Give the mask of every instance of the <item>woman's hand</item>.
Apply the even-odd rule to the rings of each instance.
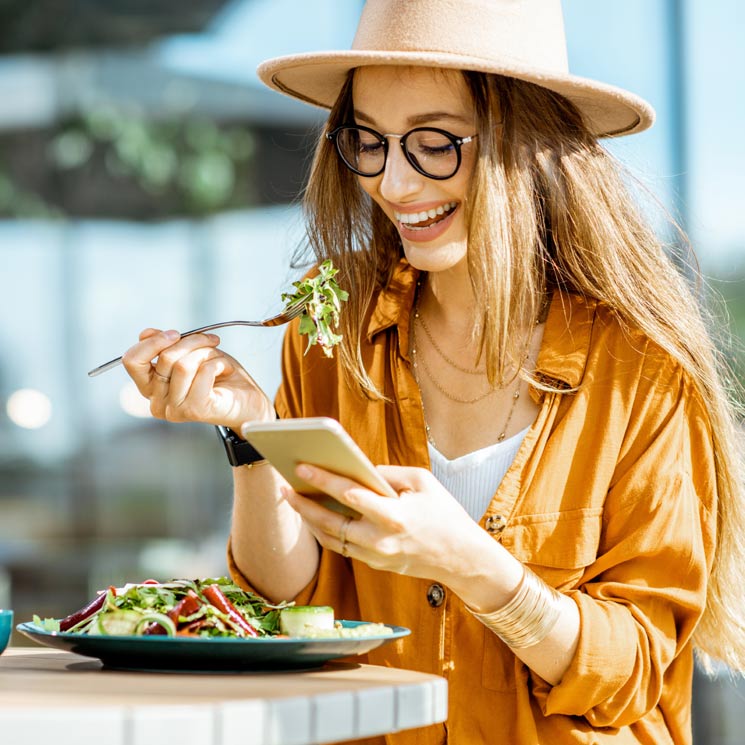
[[[247,372],[231,357],[217,347],[221,339],[213,334],[196,334],[181,338],[177,331],[162,331],[155,329],[145,329],[139,336],[140,341],[124,354],[122,363],[142,395],[149,400],[151,413],[158,418],[174,422],[193,421],[227,426],[240,432],[240,425],[248,420],[270,420],[275,418],[273,407],[269,399]]]
[[[297,472],[300,477],[362,515],[361,519],[348,521],[346,517],[323,507],[313,500],[305,498],[288,488],[283,495],[299,513],[320,544],[327,548],[362,561],[374,568],[411,576],[438,580],[457,590],[474,572],[483,570],[484,551],[492,548],[495,542],[475,523],[461,506],[426,469],[391,466],[380,466],[379,471],[399,495],[398,499],[383,497],[355,482],[317,467],[302,464]]]
[[[399,495],[398,499],[382,497],[359,484],[321,469],[303,464],[296,469],[298,476],[363,515],[357,521],[329,510],[285,487],[282,495],[295,508],[318,541],[325,547],[364,562],[374,568],[436,581],[448,587],[469,606],[478,612],[489,613],[504,606],[514,595],[524,571],[522,564],[474,522],[466,512],[429,471],[417,468],[378,466],[379,471]],[[533,646],[516,650],[517,656],[544,679],[554,685],[559,682],[574,656],[579,638],[579,610],[571,598],[563,596],[561,600],[562,610],[558,621],[546,638]]]

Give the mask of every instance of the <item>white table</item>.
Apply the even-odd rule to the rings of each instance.
[[[447,718],[447,683],[442,677],[370,665],[330,663],[317,671],[231,674],[138,673],[102,669],[99,661],[54,649],[11,648],[0,655],[0,743],[11,745],[101,745],[170,745],[313,745],[382,734],[442,722]]]

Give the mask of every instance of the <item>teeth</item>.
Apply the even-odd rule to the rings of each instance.
[[[409,225],[415,225],[426,220],[440,216],[452,210],[457,206],[457,202],[454,201],[426,211],[404,213],[394,212],[395,218],[401,223]]]

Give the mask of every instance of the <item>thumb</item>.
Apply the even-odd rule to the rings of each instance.
[[[215,364],[215,378],[228,377],[234,373],[236,369],[235,365],[231,361],[228,357],[220,357]]]
[[[429,475],[429,472],[421,468],[385,465],[378,465],[377,469],[386,481],[398,492],[409,490],[417,491],[423,488],[424,484],[425,475]]]

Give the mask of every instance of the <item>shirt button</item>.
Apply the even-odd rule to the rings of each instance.
[[[485,524],[487,532],[494,534],[500,534],[505,529],[507,522],[504,516],[498,514],[496,515],[491,515],[486,518]]]
[[[435,608],[441,606],[445,599],[445,590],[440,584],[434,583],[427,589],[427,600],[431,607]]]

